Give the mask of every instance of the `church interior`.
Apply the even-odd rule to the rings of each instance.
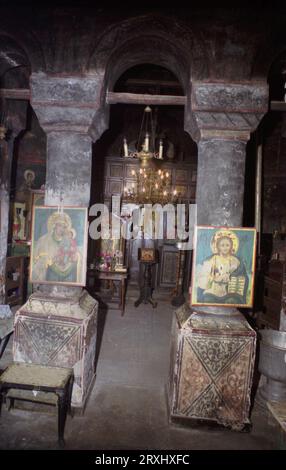
[[[89,5],[31,6],[31,4],[1,5],[0,40],[0,419],[0,450],[149,450],[286,450],[286,65],[286,6],[206,6],[194,4],[187,7],[113,7]]]

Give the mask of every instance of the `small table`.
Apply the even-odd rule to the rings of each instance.
[[[64,439],[64,429],[67,411],[71,411],[71,399],[73,380],[73,369],[67,368],[55,367],[26,363],[13,363],[6,369],[0,377],[0,416],[1,414],[1,407],[4,395],[11,389],[26,390],[41,392],[49,392],[57,395],[58,417],[58,442],[61,447],[65,446]]]
[[[121,311],[121,316],[125,315],[124,314],[125,302],[126,284],[126,280],[128,276],[127,270],[126,272],[125,272],[106,270],[87,269],[87,273],[88,277],[94,277],[95,279],[104,280],[116,281],[120,281],[121,285],[120,299],[119,306],[119,307]]]
[[[9,318],[4,319],[0,319],[0,360],[8,343],[10,337],[14,330],[14,315]]]

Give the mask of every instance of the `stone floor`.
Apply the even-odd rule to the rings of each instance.
[[[274,449],[276,445],[275,425],[263,409],[255,405],[251,416],[253,427],[251,433],[240,433],[220,427],[201,426],[189,427],[168,424],[165,389],[168,376],[169,362],[170,328],[174,309],[169,303],[160,301],[156,310],[148,305],[140,305],[137,309],[133,307],[133,301],[129,298],[125,314],[122,318],[117,310],[110,310],[101,315],[100,326],[103,333],[98,361],[96,381],[83,416],[68,417],[65,430],[66,449],[127,449],[159,449],[229,449],[233,450],[248,449]],[[51,413],[34,412],[16,409],[9,412],[3,405],[0,423],[0,449],[57,449],[57,427],[56,416]],[[1,370],[12,361],[12,341],[11,339],[0,362]]]

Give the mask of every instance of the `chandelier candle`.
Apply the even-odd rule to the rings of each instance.
[[[127,139],[125,138],[123,139],[124,153],[124,157],[128,157],[129,156],[128,149]]]

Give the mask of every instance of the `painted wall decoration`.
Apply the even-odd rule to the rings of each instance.
[[[13,239],[16,240],[25,240],[26,238],[26,205],[25,203],[15,202],[13,205],[13,228],[12,226],[13,234]]]
[[[32,208],[35,206],[39,206],[44,205],[45,193],[45,191],[43,190],[34,190],[32,193]]]
[[[24,177],[27,188],[31,188],[35,180],[35,172],[32,170],[28,169],[24,171]]]
[[[192,274],[191,305],[210,305],[247,307],[251,307],[253,303],[254,275],[255,271],[256,235],[256,230],[252,228],[226,227],[197,226],[195,232],[193,266]]]
[[[32,190],[31,193],[30,207],[28,219],[28,223],[29,227],[28,232],[28,239],[31,240],[32,236],[32,220],[34,212],[34,207],[39,206],[43,206],[45,201],[45,191],[43,190]]]
[[[61,208],[46,206],[34,207],[33,216],[31,254],[30,279],[31,283],[45,283],[84,286],[86,281],[87,228],[88,230],[87,217],[87,209],[78,207],[69,207]]]

